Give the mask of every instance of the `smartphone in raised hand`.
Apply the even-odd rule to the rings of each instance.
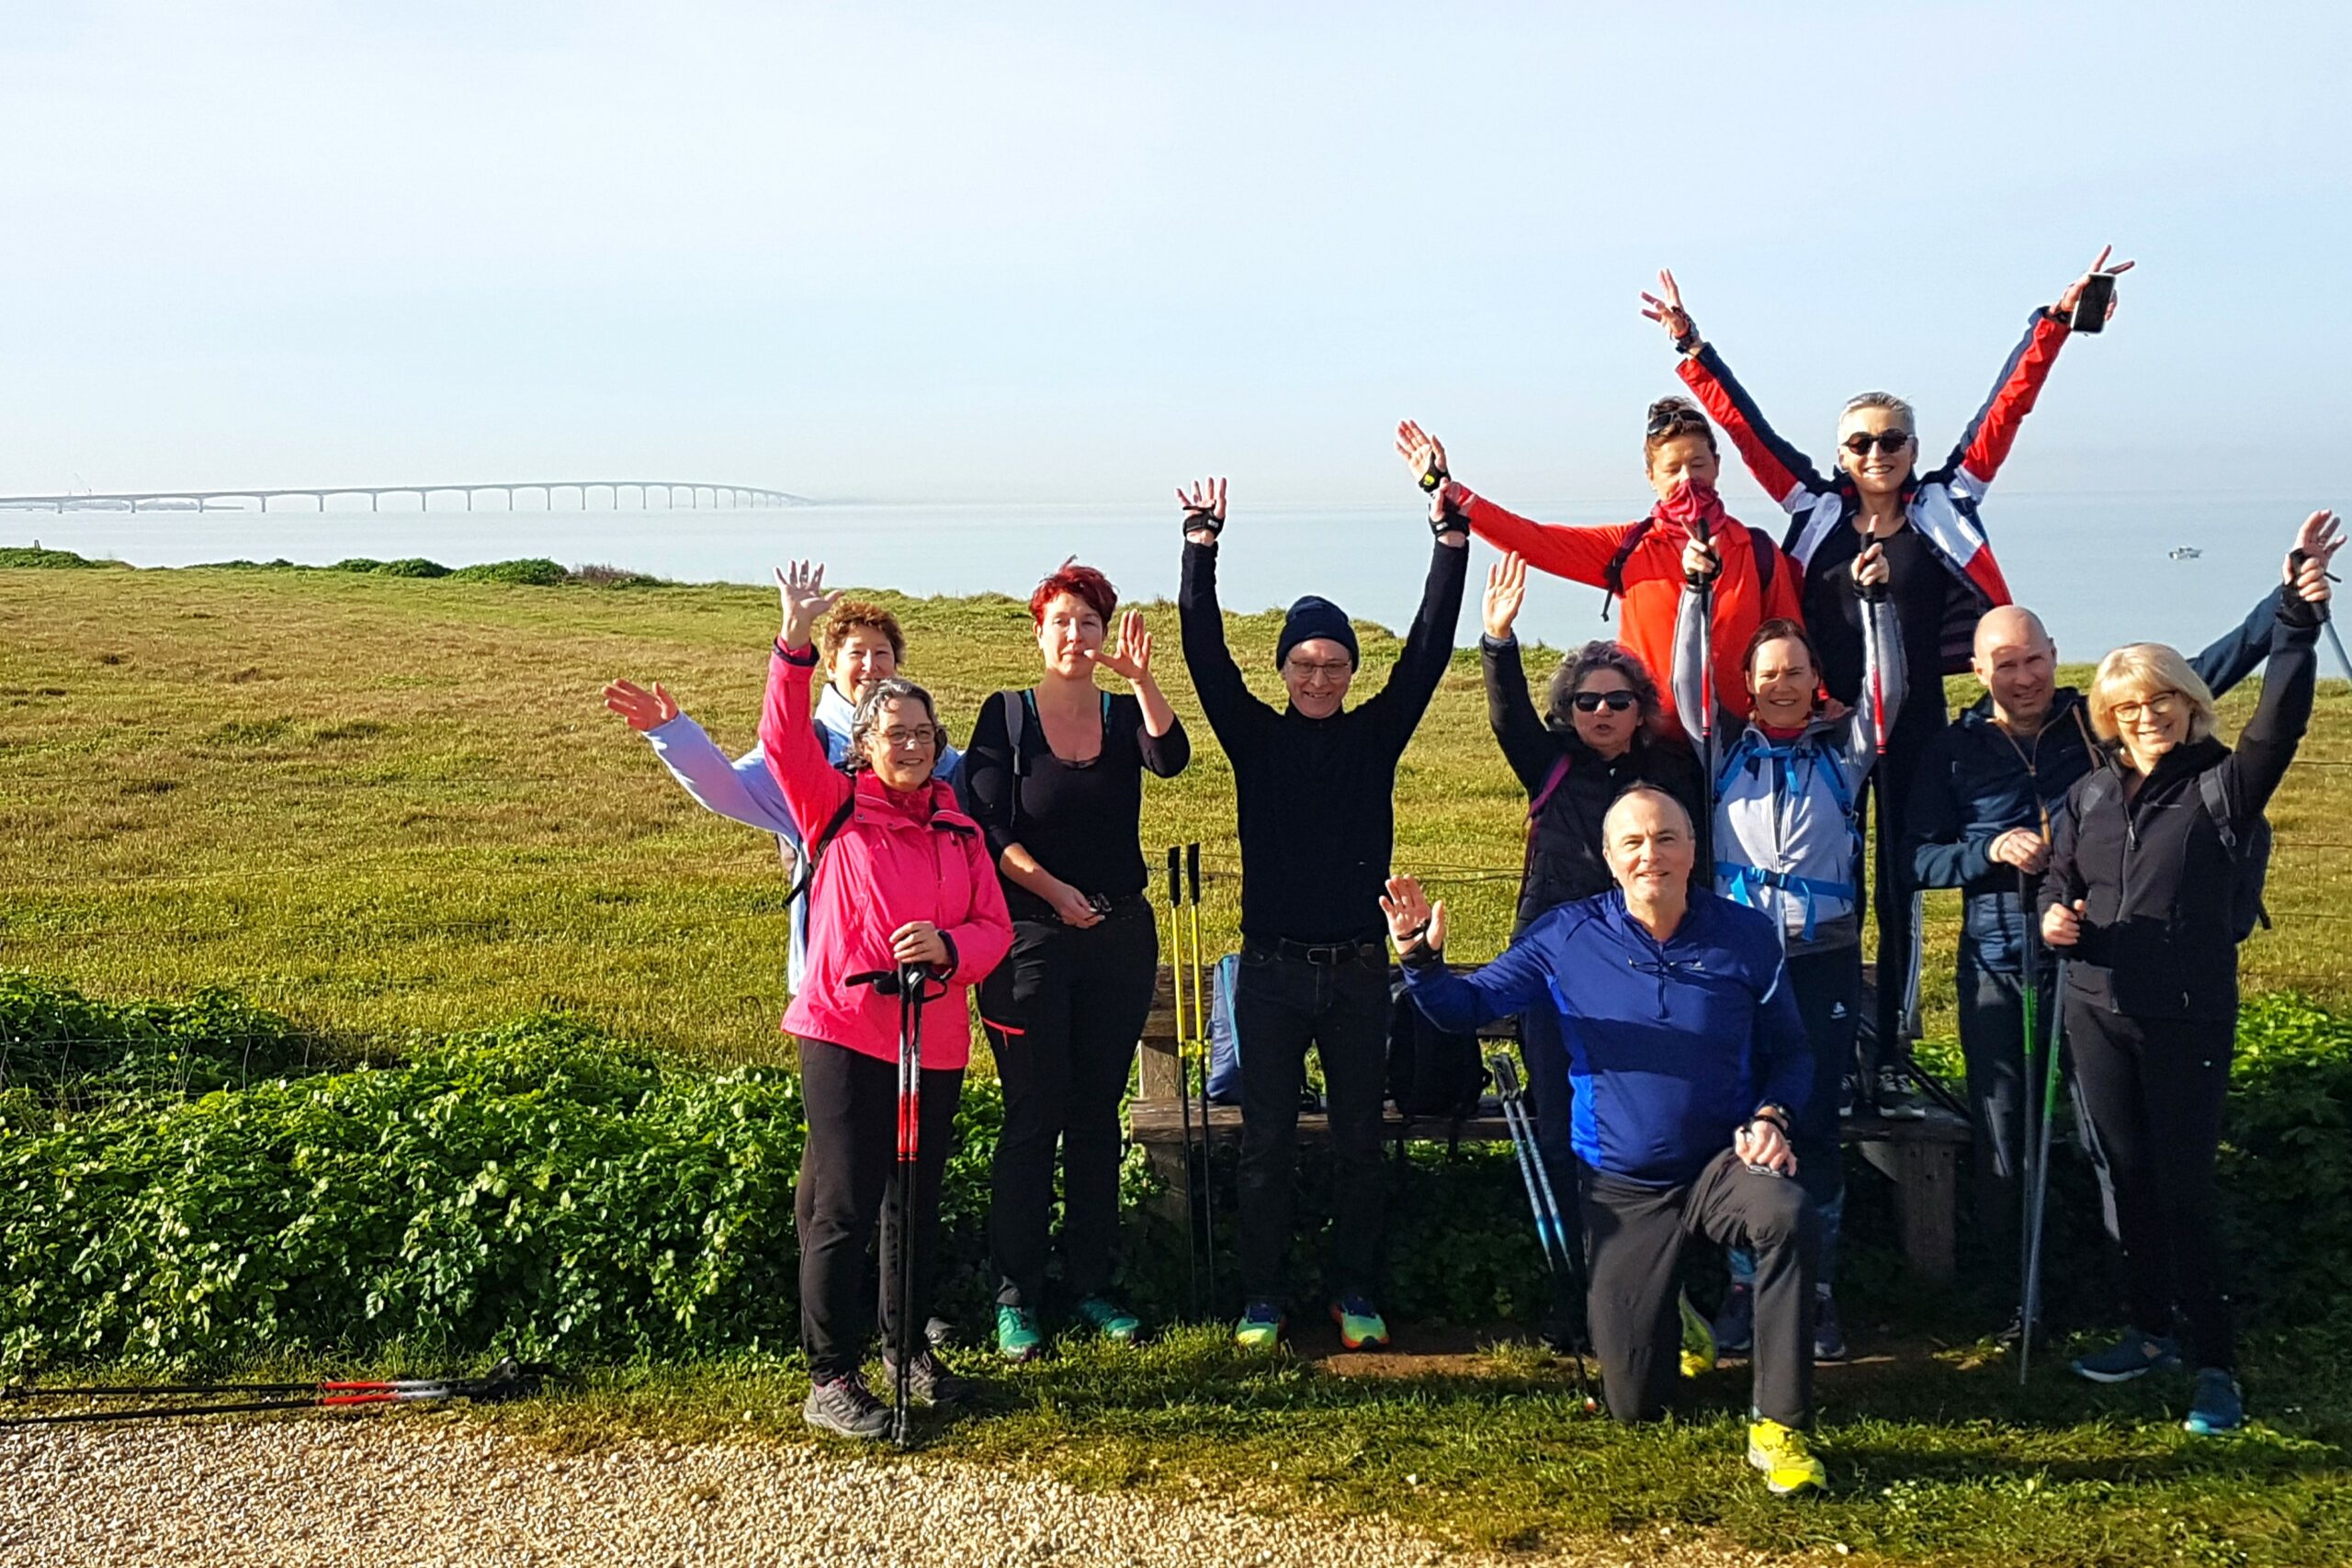
[[[2074,333],[2095,333],[2102,332],[2114,300],[2115,278],[2111,273],[2095,272],[2086,279],[2072,314],[2070,328]]]

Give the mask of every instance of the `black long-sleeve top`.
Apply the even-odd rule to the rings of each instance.
[[[2256,707],[2233,749],[2212,737],[2184,742],[2164,754],[2127,800],[2123,781],[2097,768],[2072,787],[2037,900],[2037,918],[2054,904],[2085,900],[2080,939],[2071,954],[2070,988],[2091,1004],[2134,1018],[2218,1020],[2233,1017],[2238,1004],[2236,933],[2233,927],[2234,867],[2201,797],[2199,775],[2218,769],[2234,834],[2242,845],[2284,777],[2308,726],[2313,704],[2319,617],[2312,606],[2290,593],[2280,599],[2269,662]]]
[[[1682,739],[1636,731],[1633,743],[1615,758],[1602,758],[1570,728],[1554,729],[1540,717],[1530,694],[1517,640],[1482,637],[1481,648],[1490,726],[1508,761],[1531,799],[1531,818],[1515,929],[1521,930],[1553,907],[1607,892],[1615,884],[1602,853],[1602,820],[1619,793],[1635,782],[1656,784],[1681,802],[1695,826],[1706,816],[1702,781],[1696,756]],[[1693,865],[1694,885],[1712,886],[1712,869]]]
[[[1006,847],[1018,842],[1046,871],[1086,894],[1122,898],[1145,892],[1149,874],[1138,843],[1143,773],[1164,778],[1179,774],[1190,761],[1190,740],[1180,720],[1164,735],[1153,738],[1145,727],[1140,701],[1131,694],[1103,694],[1102,742],[1099,755],[1085,762],[1066,761],[1052,751],[1028,694],[998,692],[986,699],[964,761],[968,804],[1000,864]],[[1045,901],[1003,877],[1007,906],[1015,919],[1053,919],[1058,918]],[[1009,739],[1007,707],[1013,701],[1028,703],[1017,765]]]
[[[1388,876],[1394,839],[1394,794],[1397,762],[1449,664],[1466,578],[1468,549],[1435,542],[1420,604],[1397,661],[1379,694],[1325,720],[1309,719],[1287,705],[1280,711],[1250,693],[1227,647],[1216,583],[1216,546],[1186,542],[1179,601],[1184,652],[1204,714],[1233,765],[1243,872],[1241,929],[1246,937],[1320,944],[1381,941],[1386,929],[1378,904]]]

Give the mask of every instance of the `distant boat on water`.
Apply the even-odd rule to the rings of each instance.
[[[2201,549],[2194,547],[2182,546],[2175,547],[2168,552],[2169,558],[2176,560],[2189,560],[2199,558],[2201,555]]]

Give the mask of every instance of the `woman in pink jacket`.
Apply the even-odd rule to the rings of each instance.
[[[802,1339],[813,1382],[803,1416],[813,1427],[848,1436],[878,1439],[889,1430],[890,1414],[862,1380],[868,1328],[860,1321],[868,1251],[878,1218],[882,1227],[881,1325],[886,1347],[902,1313],[925,1323],[936,1262],[940,1184],[970,1047],[966,993],[1006,956],[1012,931],[995,868],[979,829],[932,772],[944,737],[928,693],[899,677],[875,682],[857,705],[843,772],[830,764],[811,722],[810,690],[817,660],[809,631],[833,601],[822,589],[822,567],[798,563],[776,574],[784,606],[761,728],[763,749],[795,820],[804,824],[811,866],[807,964],[783,1024],[797,1040],[808,1130],[797,1190]],[[896,1188],[899,1001],[847,977],[918,962],[944,983],[923,1012],[919,1181],[911,1201]],[[968,1389],[927,1349],[909,1371],[913,1396],[926,1403],[950,1404]],[[914,1250],[913,1302],[895,1301],[898,1249],[910,1230]]]

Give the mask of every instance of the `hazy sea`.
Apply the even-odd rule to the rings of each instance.
[[[1174,598],[1181,555],[1176,514],[1170,505],[822,504],[779,509],[458,511],[444,499],[430,511],[293,510],[169,513],[0,512],[0,545],[32,542],[151,567],[245,558],[324,564],[347,557],[425,557],[451,565],[539,555],[573,566],[603,562],[685,581],[766,582],[774,563],[808,555],[826,560],[832,582],[892,587],[919,596],[994,591],[1021,595],[1071,553],[1108,572],[1126,599]],[[2089,660],[2121,641],[2163,639],[2194,649],[2235,621],[2270,581],[2298,521],[2326,497],[2214,494],[2086,495],[2003,493],[1987,504],[1987,523],[2014,592],[2045,616],[2066,659]],[[1428,535],[1412,503],[1364,508],[1240,508],[1226,532],[1220,580],[1227,606],[1249,612],[1318,592],[1358,617],[1401,627],[1411,616],[1426,564]],[[1556,645],[1606,634],[1598,589],[1540,577],[1532,581],[1521,635]],[[1569,524],[1622,521],[1646,510],[1644,500],[1550,504],[1524,497],[1529,514]],[[1477,587],[1492,551],[1479,545],[1459,639],[1476,641]],[[1758,502],[1734,513],[1779,530]],[[2200,551],[2194,559],[2169,558],[2179,546]]]

